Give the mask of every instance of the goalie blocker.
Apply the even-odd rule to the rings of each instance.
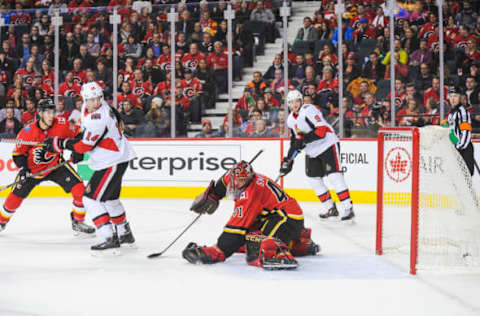
[[[207,213],[212,214],[218,206],[219,200],[226,196],[233,198],[235,202],[233,214],[226,225],[215,246],[200,246],[192,242],[183,250],[183,258],[192,263],[209,264],[224,261],[246,244],[247,252],[247,263],[268,269],[290,269],[298,266],[294,256],[313,255],[319,252],[320,247],[311,240],[311,230],[304,228],[303,213],[296,200],[286,194],[274,181],[263,175],[254,173],[250,164],[244,161],[238,163],[216,182],[212,181],[206,191],[196,198],[190,209],[200,214]]]

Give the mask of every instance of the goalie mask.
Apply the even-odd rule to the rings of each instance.
[[[253,179],[255,174],[252,167],[247,161],[241,161],[228,171],[228,179],[229,179],[227,187],[227,197],[233,199],[238,199],[243,191],[250,183]]]

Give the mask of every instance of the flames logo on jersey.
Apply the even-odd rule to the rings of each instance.
[[[165,71],[167,71],[171,69],[171,64],[169,63],[162,63],[160,66],[161,69]]]
[[[133,91],[133,93],[139,96],[139,97],[143,97],[144,96],[144,92],[145,92],[143,88],[141,87],[136,87]]]
[[[188,61],[184,63],[185,68],[188,68],[192,70],[192,71],[196,70],[198,63],[198,61],[193,59]]]
[[[43,148],[45,147],[37,147],[33,149],[33,162],[38,165],[41,164],[47,164],[51,162],[55,157],[55,155],[48,152]]]
[[[65,90],[64,96],[69,97],[74,97],[76,94],[75,90],[67,90],[66,92]]]
[[[33,83],[33,76],[28,75],[24,75],[23,80],[26,85],[31,86]]]
[[[81,78],[77,76],[74,76],[73,78],[73,82],[77,83],[78,85],[82,86],[83,82]]]
[[[194,98],[195,96],[195,90],[192,88],[189,87],[184,89],[184,95],[190,99]]]
[[[467,41],[462,41],[458,42],[456,46],[458,47],[456,48],[466,49],[467,47]]]

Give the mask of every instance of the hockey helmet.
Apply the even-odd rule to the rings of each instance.
[[[229,170],[228,175],[229,179],[227,189],[227,195],[232,198],[235,199],[239,198],[241,193],[250,183],[254,177],[255,174],[252,167],[250,163],[243,161],[236,163],[234,167]]]
[[[89,82],[82,85],[81,94],[82,97],[84,101],[91,99],[99,98],[103,99],[103,92],[101,87],[95,82]]]
[[[288,92],[287,98],[287,102],[289,106],[296,100],[299,99],[303,101],[303,96],[300,91],[296,90],[292,90]]]
[[[39,100],[38,105],[37,107],[39,112],[42,112],[46,110],[51,109],[55,110],[56,108],[56,107],[53,100],[50,98],[47,98]]]

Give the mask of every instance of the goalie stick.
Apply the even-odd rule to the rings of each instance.
[[[50,167],[46,169],[33,174],[27,176],[26,178],[36,177],[49,171],[51,171],[59,168],[70,162],[68,161],[64,161],[54,166]],[[6,190],[6,189],[14,186],[23,181],[25,181],[25,179],[23,180],[16,181],[12,183],[1,188],[0,187],[0,192]]]
[[[146,257],[150,259],[155,258],[160,256],[168,250],[184,233],[204,214],[200,213],[202,214],[198,214],[192,222],[187,226],[185,228],[166,248],[160,252],[154,253],[151,254]],[[264,150],[262,149],[250,160],[249,164],[253,163],[256,159]]]

